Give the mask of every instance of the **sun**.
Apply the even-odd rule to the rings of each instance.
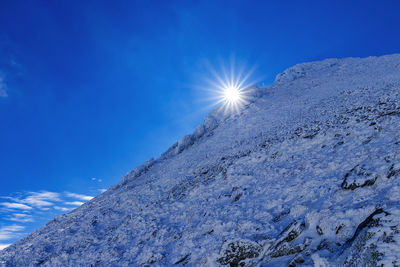
[[[206,79],[208,84],[202,88],[209,92],[209,99],[213,103],[209,106],[219,106],[217,111],[222,111],[226,114],[236,115],[240,115],[242,108],[251,102],[253,97],[253,92],[256,88],[255,84],[258,80],[254,80],[253,75],[254,67],[248,70],[243,64],[236,68],[233,59],[231,63],[227,68],[226,65],[222,65],[219,71],[210,65],[208,65],[213,78]],[[250,76],[253,79],[250,81]]]
[[[236,103],[242,100],[240,99],[242,98],[240,88],[235,86],[226,86],[228,87],[224,88],[223,95],[225,102],[230,103]]]
[[[240,80],[240,78],[234,77],[228,81],[219,80],[220,83],[216,87],[216,91],[215,89],[217,99],[216,104],[221,103],[220,109],[224,111],[224,113],[230,113],[230,114],[234,113],[239,114],[242,106],[243,106],[249,103],[251,90],[251,86],[245,85],[244,80]]]

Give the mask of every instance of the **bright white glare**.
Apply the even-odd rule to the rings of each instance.
[[[224,91],[224,97],[226,102],[235,103],[236,103],[241,100],[241,95],[240,88],[238,88],[234,86],[228,86]]]
[[[243,67],[236,71],[232,64],[228,72],[224,67],[220,73],[212,69],[213,76],[214,74],[214,79],[210,82],[211,86],[210,90],[213,92],[214,104],[220,105],[220,109],[224,111],[224,113],[235,113],[239,114],[241,107],[249,103],[251,96],[251,91],[253,87],[249,85],[255,84],[248,81],[248,80],[252,73],[252,71],[245,72]]]
[[[255,80],[252,72],[255,70],[255,66],[249,69],[243,64],[239,64],[239,67],[235,67],[234,57],[231,61],[228,67],[222,63],[220,68],[217,70],[208,62],[207,66],[210,73],[214,77],[203,77],[207,84],[199,85],[199,89],[207,91],[207,102],[210,101],[210,105],[206,109],[217,106],[216,111],[222,111],[226,114],[233,115],[240,115],[243,107],[251,102],[254,96],[253,91],[257,89],[256,83],[259,82],[259,79]],[[249,80],[251,76],[253,80]]]

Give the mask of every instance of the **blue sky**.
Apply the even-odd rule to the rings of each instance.
[[[151,157],[157,157],[183,135],[191,132],[204,118],[210,107],[207,79],[212,79],[210,65],[219,70],[235,59],[235,65],[255,69],[252,76],[259,85],[272,83],[276,74],[296,63],[334,57],[382,55],[400,52],[400,2],[394,1],[145,1],[79,1],[2,0],[0,4],[0,209],[0,246],[11,243],[57,216],[66,212],[119,181],[123,175]]]

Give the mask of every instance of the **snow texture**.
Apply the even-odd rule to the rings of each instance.
[[[273,85],[257,89],[250,104],[242,107],[239,114],[225,114],[214,110],[193,133],[182,138],[159,158],[150,160],[126,175],[121,182],[68,214],[56,218],[43,227],[0,252],[0,266],[269,266],[400,266],[400,54],[380,57],[333,59],[296,65],[277,76]]]

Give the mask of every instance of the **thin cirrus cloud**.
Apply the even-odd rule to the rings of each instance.
[[[52,206],[54,201],[55,202],[61,201],[59,193],[52,192],[47,191],[43,191],[39,192],[29,192],[26,196],[22,198],[10,197],[4,197],[14,202],[8,202],[0,203],[0,205],[4,206],[8,208],[14,209],[33,210],[31,209],[36,208],[44,210],[48,210],[50,206]]]
[[[11,225],[0,227],[0,241],[8,240],[17,236],[21,235],[21,231],[25,229],[25,227],[20,225],[12,224],[14,225]],[[9,246],[11,244],[5,243],[7,244],[1,243],[0,244],[0,250],[1,250]]]
[[[62,211],[70,210],[70,207],[62,207],[62,204],[67,205],[80,206],[85,202],[93,199],[93,196],[86,195],[69,192],[61,193],[52,192],[48,191],[41,191],[39,192],[28,192],[26,196],[22,197],[3,197],[3,199],[7,199],[9,201],[1,202],[0,201],[0,205],[9,210],[18,210],[31,211],[37,209],[44,210],[48,210],[51,208]]]
[[[85,203],[81,201],[71,201],[70,202],[66,202],[63,204],[69,205],[76,206],[80,206]]]
[[[9,196],[4,197],[0,197],[0,251],[22,236],[26,231],[30,232],[34,229],[32,222],[44,220],[50,220],[56,216],[61,215],[60,212],[68,212],[77,207],[92,199],[94,197],[88,195],[69,192],[64,192],[60,193],[47,191],[41,191],[37,192],[27,192],[13,197]]]
[[[41,192],[30,192],[30,195],[29,195],[24,199],[20,201],[31,206],[33,206],[37,208],[42,208],[50,206],[52,206],[54,201],[55,202],[61,201],[59,193],[45,191]]]
[[[60,211],[67,212],[65,211],[70,211],[72,208],[63,207],[59,206],[54,206],[54,209]]]
[[[33,219],[32,215],[24,213],[15,213],[8,216],[7,220],[13,221],[16,222],[32,222],[33,220]]]
[[[92,196],[88,196],[86,195],[73,193],[67,192],[66,195],[68,197],[74,198],[84,201],[88,201],[92,199],[93,198]]]
[[[102,182],[102,179],[99,179],[95,177],[91,178],[92,181],[96,181],[100,183]]]
[[[2,203],[0,203],[0,205],[1,205],[7,208],[12,209],[30,210],[34,209],[33,208],[27,205],[20,203],[4,202]]]
[[[0,230],[0,241],[3,240],[7,240],[13,237],[16,232],[19,232],[25,229],[25,227],[20,225],[12,224],[14,225],[5,226],[1,227]]]
[[[61,193],[46,191],[42,191],[38,192],[29,192],[23,197],[3,197],[3,199],[7,199],[9,201],[1,202],[0,201],[0,205],[7,210],[19,210],[29,212],[29,211],[40,210],[44,211],[48,210],[53,209],[60,211],[67,211],[71,209],[70,207],[63,207],[63,205],[71,206],[79,206],[92,199],[94,197],[91,196],[69,192]],[[18,217],[13,217],[15,221],[18,220]]]

